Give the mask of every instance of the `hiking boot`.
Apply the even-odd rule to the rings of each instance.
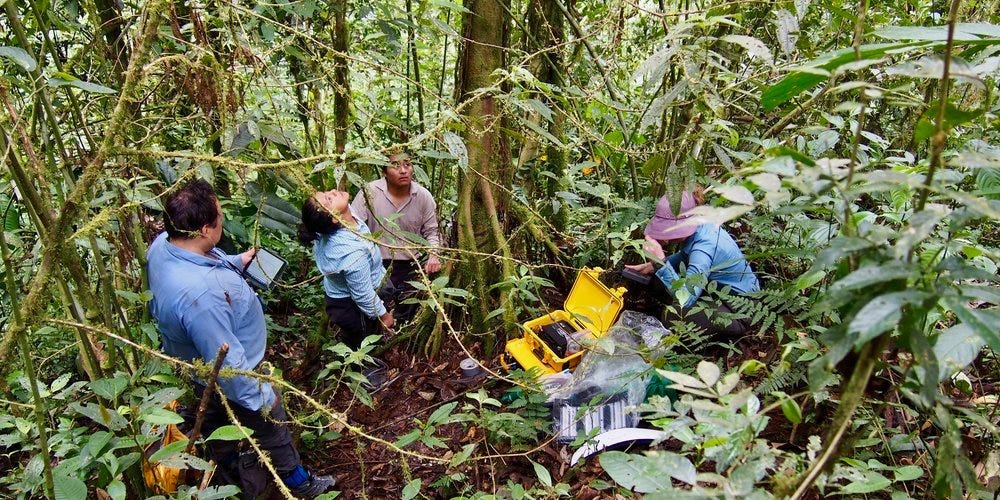
[[[309,479],[297,487],[290,490],[296,497],[310,499],[318,496],[331,490],[336,485],[336,479],[329,475],[318,476],[310,474]]]

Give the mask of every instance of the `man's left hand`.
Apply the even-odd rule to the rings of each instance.
[[[437,256],[433,255],[430,255],[427,260],[424,266],[424,270],[427,274],[431,274],[436,273],[441,270],[441,263]]]
[[[257,248],[251,248],[241,254],[240,254],[243,267],[246,268],[249,264],[257,252]]]

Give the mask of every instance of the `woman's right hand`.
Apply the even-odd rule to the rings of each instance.
[[[391,311],[386,311],[379,319],[382,326],[385,331],[390,332],[392,331],[395,324],[395,320]]]

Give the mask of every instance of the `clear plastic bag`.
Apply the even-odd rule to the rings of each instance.
[[[600,339],[583,339],[584,348],[588,350],[574,372],[571,379],[553,392],[550,397],[557,439],[561,442],[573,441],[579,433],[588,434],[597,428],[601,432],[619,428],[636,426],[639,416],[631,408],[641,403],[645,398],[650,366],[640,354],[644,350],[656,353],[662,350],[661,339],[670,333],[657,318],[633,311],[624,311],[618,320],[605,336]]]

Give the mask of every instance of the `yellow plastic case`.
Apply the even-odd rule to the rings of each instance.
[[[557,310],[522,324],[523,337],[507,341],[505,350],[507,355],[514,360],[525,370],[537,369],[542,375],[556,373],[565,369],[575,367],[585,351],[580,351],[559,358],[538,335],[542,327],[558,321],[565,321],[571,324],[577,332],[588,327],[597,338],[604,336],[614,323],[623,306],[624,288],[609,289],[599,279],[602,268],[585,268],[580,271],[566,300],[562,310]],[[512,368],[507,360],[502,359],[502,363],[508,370]]]

